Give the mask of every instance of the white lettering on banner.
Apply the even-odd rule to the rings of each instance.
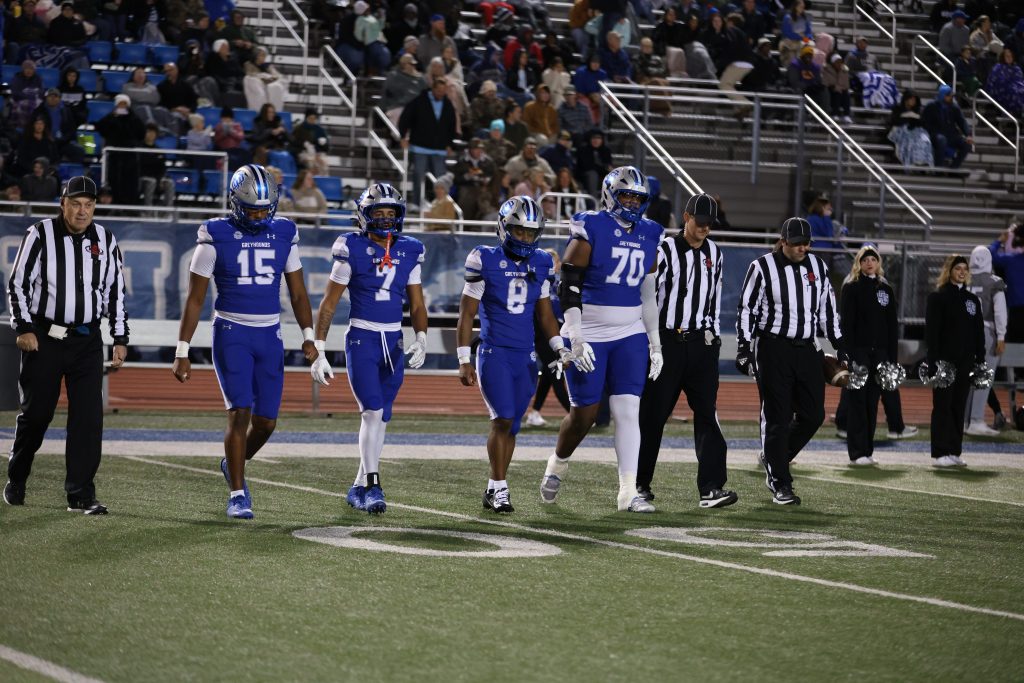
[[[765,549],[762,555],[776,557],[827,557],[842,556],[865,557],[898,557],[934,559],[934,556],[880,545],[841,540],[830,534],[762,529],[718,527],[686,528],[678,527],[652,527],[625,531],[629,535],[654,540],[700,545],[737,548],[758,548]],[[764,540],[731,540],[721,537],[730,535],[759,538]]]
[[[19,235],[10,235],[0,238],[0,270],[2,273],[3,283],[6,285],[10,278],[14,265],[18,250],[24,238],[23,234]]]
[[[159,256],[159,265],[149,274],[152,280],[152,286],[154,307],[152,317],[156,319],[162,319],[166,317],[166,281],[171,272],[172,254],[172,245],[166,242],[151,240],[127,240],[118,242],[124,261],[124,275],[126,291],[129,295],[134,294],[134,283],[130,264],[133,256],[149,253]]]

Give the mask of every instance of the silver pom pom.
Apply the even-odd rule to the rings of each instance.
[[[988,365],[986,361],[974,365],[969,375],[974,388],[981,389],[989,388],[993,384],[994,378],[995,370]]]
[[[906,379],[906,372],[901,364],[893,362],[881,362],[876,369],[876,379],[883,391],[892,391],[898,388],[902,382]]]
[[[869,378],[869,370],[867,366],[860,365],[851,361],[850,366],[850,377],[846,388],[853,390],[858,390],[863,388],[866,384]]]
[[[953,364],[943,360],[939,360],[936,364],[937,368],[934,376],[928,377],[928,363],[923,361],[919,368],[919,377],[924,384],[929,385],[935,388],[947,388],[955,382],[956,374],[956,369]]]

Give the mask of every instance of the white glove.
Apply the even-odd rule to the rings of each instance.
[[[595,368],[596,357],[591,346],[580,337],[571,338],[571,347],[572,361],[578,370],[582,372],[592,372]]]
[[[548,367],[554,374],[556,381],[561,379],[564,373],[564,368],[568,363],[573,362],[573,355],[569,348],[562,347],[557,351],[559,358],[548,365]]]
[[[426,355],[426,332],[417,332],[415,341],[409,347],[406,352],[406,355],[409,356],[409,367],[413,369],[419,369],[424,363]]]
[[[650,368],[648,377],[653,381],[658,378],[662,371],[664,363],[663,357],[660,346],[651,346],[649,358],[650,360]]]
[[[322,353],[313,363],[311,367],[311,374],[314,380],[320,384],[325,386],[329,386],[328,377],[332,379],[335,377],[331,366]]]

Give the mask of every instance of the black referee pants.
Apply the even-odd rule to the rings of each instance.
[[[103,421],[102,389],[103,359],[102,337],[97,329],[91,335],[58,340],[38,332],[39,350],[30,353],[22,352],[20,377],[21,411],[17,418],[16,431],[8,468],[8,479],[23,485],[29,476],[34,457],[41,444],[58,402],[62,379],[66,386],[68,401],[67,437],[65,454],[66,470],[65,489],[69,501],[95,499],[94,477],[100,464]]]
[[[727,446],[718,422],[716,408],[719,379],[718,364],[721,345],[707,345],[702,337],[685,342],[672,331],[662,330],[661,335],[664,364],[663,371],[656,381],[647,380],[640,404],[640,419],[641,439],[636,484],[650,487],[662,442],[664,427],[676,404],[681,392],[685,392],[688,405],[694,413],[695,450],[698,461],[697,487],[702,495],[716,488],[723,488],[727,480],[726,463]]]
[[[972,363],[968,362],[956,364],[956,378],[954,384],[947,388],[933,388],[933,408],[931,416],[931,458],[937,458],[949,455],[961,456],[962,450],[965,414],[972,387],[969,375]]]
[[[789,340],[761,337],[756,340],[756,364],[758,385],[761,398],[761,428],[763,448],[770,478],[775,486],[793,484],[789,464],[806,445],[824,421],[824,382],[822,370],[822,353],[810,342],[795,344]]]

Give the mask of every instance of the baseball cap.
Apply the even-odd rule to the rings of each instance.
[[[757,47],[759,47],[765,44],[769,44],[770,45],[772,41],[768,38],[767,37],[763,37],[758,39],[757,43]]]
[[[479,138],[475,137],[470,140],[469,145],[469,149],[482,148],[483,146],[483,141]]]
[[[530,145],[537,146],[538,143],[536,138],[534,136],[530,136],[525,139],[524,143],[524,147]]]
[[[564,129],[559,132],[559,139],[568,140],[572,140],[572,135],[570,131]]]
[[[805,219],[798,217],[790,217],[783,224],[780,233],[782,239],[791,244],[805,244],[811,242],[811,226]]]
[[[570,95],[570,94],[574,95],[578,92],[574,86],[568,85],[570,86],[566,86],[563,92],[564,95]]]
[[[429,20],[431,23],[437,21],[443,21],[445,16],[439,13],[435,13],[430,16]]]
[[[56,96],[61,97],[61,92],[56,88],[50,88],[45,91],[45,97]]]
[[[61,196],[70,198],[82,196],[90,196],[95,200],[98,195],[96,183],[89,176],[74,176],[69,179],[64,188]]]
[[[963,10],[957,9],[951,14],[951,18],[954,19],[959,18],[968,19],[969,17]]]
[[[705,193],[690,196],[685,208],[685,212],[691,215],[699,225],[708,225],[714,222],[717,217],[718,211],[717,202],[709,195]]]

